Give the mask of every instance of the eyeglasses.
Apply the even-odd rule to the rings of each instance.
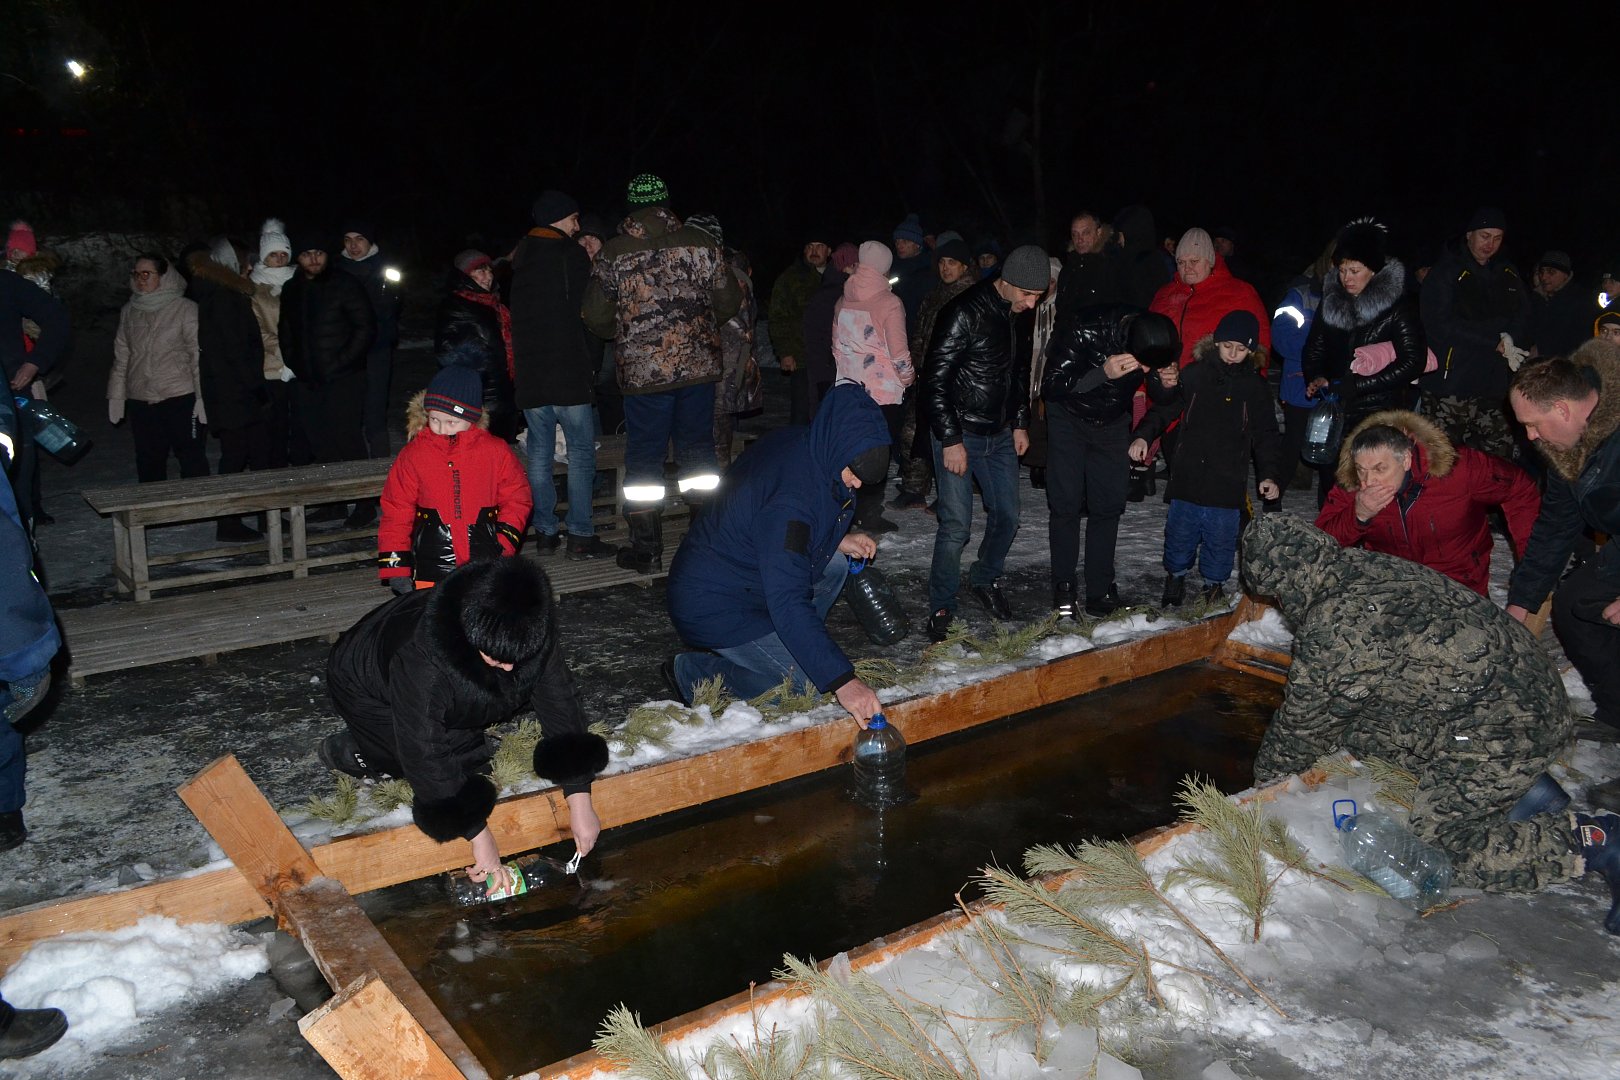
[[[156,271],[148,270],[138,270],[131,273],[131,278],[143,280],[147,278],[159,276]]]

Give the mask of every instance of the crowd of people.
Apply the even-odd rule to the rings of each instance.
[[[133,258],[107,385],[108,420],[131,427],[138,482],[208,474],[207,438],[217,438],[220,474],[372,457],[394,459],[380,500],[328,507],[311,517],[378,529],[378,580],[394,592],[333,647],[327,683],[344,727],[319,744],[323,763],[356,776],[402,775],[414,786],[414,820],[434,840],[471,840],[475,878],[499,871],[484,729],[532,707],[543,724],[535,772],[563,784],[580,853],[596,841],[589,780],[607,764],[607,745],[587,725],[560,649],[547,577],[521,548],[653,574],[665,569],[664,514],[678,493],[692,522],[669,567],[668,614],[689,649],[664,663],[663,677],[682,702],[715,677],[742,698],[788,683],[833,695],[862,727],[881,707],[824,626],[851,562],[875,557],[893,511],[934,516],[925,631],[937,643],[951,633],[977,504],[983,517],[966,591],[997,621],[1016,617],[999,581],[1020,523],[1021,466],[1048,503],[1051,610],[1062,619],[1104,618],[1131,604],[1114,578],[1121,517],[1166,475],[1162,607],[1184,605],[1195,566],[1202,600],[1220,602],[1239,561],[1250,589],[1275,597],[1301,636],[1291,684],[1256,773],[1289,771],[1334,748],[1405,755],[1428,787],[1415,820],[1487,889],[1526,889],[1600,869],[1617,889],[1607,927],[1620,933],[1620,818],[1577,814],[1499,830],[1571,730],[1573,713],[1542,648],[1518,626],[1549,601],[1557,639],[1593,693],[1596,729],[1620,731],[1620,554],[1603,541],[1620,527],[1620,314],[1573,285],[1569,256],[1547,251],[1528,285],[1503,250],[1505,215],[1482,207],[1434,265],[1409,272],[1376,219],[1348,221],[1272,310],[1234,269],[1231,231],[1193,228],[1162,244],[1146,207],[1073,215],[1065,251],[978,244],[907,215],[888,237],[854,243],[816,232],[760,304],[750,265],[711,213],[676,214],[665,182],[646,173],[630,181],[616,228],[555,189],[534,200],[530,228],[510,251],[456,253],[433,327],[438,373],[407,404],[405,446],[395,455],[387,433],[402,297],[371,222],[355,218],[329,234],[265,220],[256,247],[226,238]],[[43,514],[27,402],[47,393],[70,323],[30,229],[13,225],[0,282],[0,360],[16,399],[0,410],[9,475],[0,554],[29,567]],[[39,699],[57,643],[47,607],[10,609],[0,662],[10,720]],[[1524,748],[1481,800],[1460,797],[1451,779],[1485,775],[1450,742],[1401,734],[1477,724]],[[623,427],[625,545],[597,537],[591,515],[598,438]],[[735,419],[760,411],[762,346],[768,338],[789,388],[790,418],[732,462]],[[0,848],[22,842],[22,741],[0,724]],[[1503,683],[1485,699],[1438,707],[1434,681],[1483,664]],[[1502,513],[1517,561],[1503,610],[1489,600],[1492,513]],[[1316,464],[1316,527],[1276,515],[1307,450]],[[1376,689],[1340,615],[1348,597],[1366,594],[1357,632],[1378,643]],[[257,539],[253,520],[221,518],[220,541]],[[1447,641],[1412,606],[1451,613],[1460,630]],[[560,517],[554,462],[566,461],[566,512]],[[1435,661],[1445,650],[1470,650],[1466,664]],[[1422,707],[1386,717],[1389,702],[1410,699]]]

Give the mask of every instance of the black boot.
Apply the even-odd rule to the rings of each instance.
[[[28,1057],[41,1052],[56,1043],[69,1028],[64,1012],[55,1008],[39,1009],[9,1009],[11,1015],[0,1030],[0,1059],[14,1059]]]
[[[1029,476],[1031,487],[1037,490],[1042,490],[1046,488],[1046,471],[1045,467],[1039,466],[1031,466],[1029,470]]]
[[[1604,922],[1605,930],[1612,934],[1620,934],[1620,815],[1612,814],[1595,815],[1575,814],[1576,834],[1587,872],[1601,873],[1608,882],[1611,894],[1611,906]]]
[[[616,556],[617,564],[622,568],[632,570],[641,574],[650,574],[662,571],[662,547],[661,508],[656,508],[626,511],[625,517],[628,527],[630,545],[619,550]]]
[[[1146,467],[1133,465],[1130,469],[1128,493],[1127,498],[1129,502],[1143,502],[1151,491],[1152,479],[1151,470]]]
[[[1117,584],[1111,583],[1107,591],[1101,597],[1087,597],[1085,604],[1085,610],[1087,614],[1095,618],[1104,618],[1112,614],[1123,606],[1117,591]]]
[[[1052,608],[1060,621],[1065,619],[1078,622],[1080,615],[1080,606],[1077,602],[1076,586],[1073,581],[1054,583]]]
[[[24,823],[22,811],[18,810],[0,814],[0,851],[6,851],[16,847],[23,843],[27,836],[27,830]]]
[[[1184,602],[1186,580],[1185,575],[1178,576],[1173,574],[1167,574],[1164,585],[1164,589],[1160,605],[1167,608],[1178,607]]]

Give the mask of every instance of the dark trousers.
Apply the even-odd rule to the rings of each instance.
[[[623,400],[626,427],[625,482],[626,486],[663,485],[665,454],[673,441],[678,477],[683,480],[701,474],[718,472],[713,435],[715,384],[711,382],[655,393],[627,395]]]
[[[151,403],[129,400],[126,409],[135,446],[135,459],[138,481],[144,483],[166,480],[168,458],[171,453],[178,459],[182,479],[210,474],[206,454],[206,433],[202,426],[194,423],[193,414],[196,399],[193,393]]]
[[[1046,496],[1049,508],[1049,535],[1053,586],[1076,583],[1080,547],[1081,511],[1086,510],[1084,582],[1086,599],[1105,596],[1114,584],[1116,548],[1119,524],[1126,506],[1129,483],[1130,416],[1126,414],[1102,424],[1086,423],[1058,404],[1047,409],[1048,451]]]
[[[262,420],[240,427],[215,431],[221,446],[218,470],[220,475],[240,473],[249,469],[260,471],[271,467],[269,423]]]
[[[363,421],[367,381],[365,372],[357,372],[318,385],[306,383],[300,387],[301,412],[304,429],[310,436],[314,460],[322,463],[365,459],[368,455],[363,433]]]
[[[1281,490],[1286,492],[1292,481],[1297,468],[1301,463],[1307,425],[1314,410],[1283,403],[1284,419],[1281,474],[1276,478]],[[1317,476],[1317,505],[1319,511],[1325,503],[1327,495],[1336,481],[1336,465],[1313,466],[1306,464]],[[1351,429],[1346,425],[1346,434]]]
[[[1598,560],[1586,562],[1558,586],[1554,594],[1551,620],[1558,640],[1590,691],[1596,708],[1596,719],[1620,729],[1620,664],[1615,663],[1620,654],[1620,628],[1602,618],[1604,607],[1620,597],[1620,588],[1606,581],[1598,574],[1596,564]]]
[[[374,458],[386,458],[391,456],[391,448],[387,432],[392,373],[394,364],[394,346],[373,347],[367,354],[365,374],[363,433],[367,456]]]

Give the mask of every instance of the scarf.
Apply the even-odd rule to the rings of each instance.
[[[291,263],[283,267],[269,267],[261,264],[255,266],[249,276],[251,281],[270,286],[272,295],[279,296],[284,285],[293,275],[297,269],[296,264]]]
[[[133,292],[129,303],[137,310],[150,313],[162,310],[183,296],[185,289],[185,282],[172,263],[162,277],[158,288],[150,293]]]
[[[515,383],[515,368],[512,344],[512,327],[510,311],[493,293],[477,290],[457,289],[455,295],[475,303],[494,309],[498,316],[505,350],[507,374]]]

